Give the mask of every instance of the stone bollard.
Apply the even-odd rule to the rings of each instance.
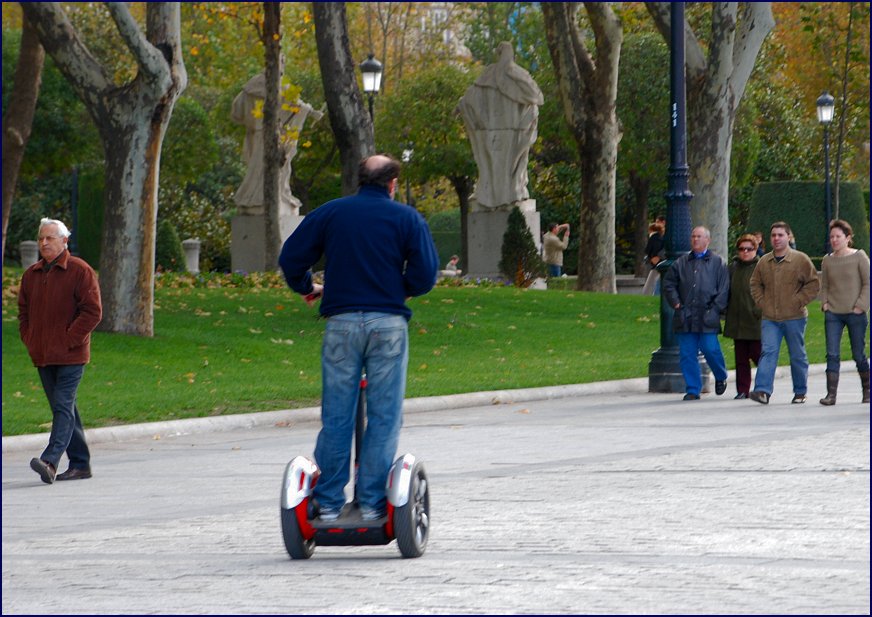
[[[192,273],[199,273],[199,256],[201,243],[199,239],[193,238],[182,240],[182,245],[185,252],[186,264],[186,269]]]
[[[19,246],[20,250],[22,268],[26,269],[38,261],[39,258],[38,245],[37,241],[29,240],[21,241]]]

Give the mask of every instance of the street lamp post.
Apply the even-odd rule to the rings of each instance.
[[[818,121],[824,126],[824,146],[825,180],[824,186],[825,194],[825,254],[831,253],[831,247],[829,239],[829,224],[832,218],[829,163],[829,145],[828,128],[833,119],[834,113],[834,98],[827,92],[825,92],[816,100]]]
[[[364,91],[368,96],[369,112],[371,120],[374,122],[373,100],[374,95],[378,93],[380,89],[383,68],[381,63],[374,58],[374,53],[369,53],[367,59],[360,64],[360,69],[362,74]]]
[[[671,56],[670,83],[671,87],[670,132],[670,164],[666,197],[667,207],[667,226],[665,238],[666,259],[662,260],[656,267],[662,279],[675,260],[682,254],[690,250],[689,240],[691,231],[690,200],[694,197],[689,188],[689,169],[686,159],[686,94],[685,73],[684,2],[670,3],[671,17]],[[661,291],[660,310],[660,348],[653,353],[649,365],[649,392],[684,392],[685,385],[680,365],[677,339],[672,328],[674,310]],[[707,382],[709,371],[703,360],[703,375]]]
[[[402,159],[404,166],[407,166],[411,161],[414,154],[413,143],[409,142],[406,149],[403,150]],[[412,205],[410,187],[410,179],[407,170],[405,174],[406,192],[406,203],[411,206]]]

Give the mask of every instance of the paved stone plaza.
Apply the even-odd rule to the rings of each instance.
[[[495,396],[499,403],[481,405],[482,397],[450,399],[470,406],[429,411],[410,402],[400,448],[424,459],[431,479],[432,534],[427,552],[421,559],[402,559],[395,545],[355,548],[319,547],[309,561],[290,561],[283,547],[278,512],[279,491],[285,463],[296,454],[311,454],[318,426],[311,412],[262,425],[207,431],[174,436],[161,430],[93,443],[93,480],[43,485],[27,464],[42,449],[29,437],[3,439],[3,613],[397,614],[580,614],[870,614],[869,406],[860,403],[859,379],[846,369],[836,407],[816,404],[825,391],[822,366],[811,371],[809,404],[792,406],[789,378],[779,377],[770,406],[733,400],[733,375],[726,395],[684,403],[679,395],[646,393],[645,379],[576,388],[574,395],[561,398]]]

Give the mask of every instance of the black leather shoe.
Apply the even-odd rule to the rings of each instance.
[[[740,392],[733,398],[737,400],[742,399],[746,399],[748,398],[748,394],[743,392]]]
[[[73,468],[68,468],[68,470],[56,476],[57,481],[75,480],[92,478],[92,474],[90,469]]]
[[[690,393],[687,393],[683,398],[683,400],[687,401],[692,400],[698,400],[700,399],[699,395]]]
[[[39,474],[43,482],[47,484],[53,483],[55,479],[56,471],[55,467],[51,464],[38,458],[33,458],[30,463],[30,467]]]
[[[716,395],[722,395],[726,390],[727,385],[726,381],[716,381],[715,386],[715,391]]]
[[[791,402],[793,404],[804,404],[806,401],[806,395],[804,394],[795,394]]]
[[[769,404],[769,394],[761,391],[751,391],[747,397],[752,400],[762,404]]]

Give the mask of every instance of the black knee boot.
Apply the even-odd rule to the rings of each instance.
[[[867,369],[867,371],[859,373],[861,380],[863,397],[862,402],[865,403],[870,403],[870,373]]]
[[[826,371],[827,395],[819,401],[821,405],[830,406],[835,404],[839,379],[839,373],[836,372]]]

